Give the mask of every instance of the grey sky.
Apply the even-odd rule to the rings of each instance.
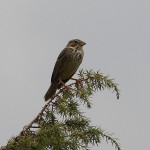
[[[85,50],[85,55],[84,60],[80,68],[99,70],[106,75],[109,74],[119,85],[121,92],[121,96],[120,101],[116,100],[115,94],[110,91],[98,92],[93,98],[93,106],[92,110],[85,110],[88,117],[92,119],[93,124],[101,127],[110,133],[114,133],[114,137],[118,137],[123,150],[135,150],[150,149],[150,127],[150,98],[149,94],[150,76],[150,0],[96,0],[92,1],[84,0],[41,0],[1,0],[0,3],[0,68],[0,94],[0,99],[1,103],[0,108],[0,146],[4,145],[10,137],[19,133],[24,125],[28,124],[40,110],[44,104],[43,96],[48,88],[54,64],[59,53],[64,47],[70,39],[79,38],[87,43]],[[100,146],[91,148],[95,150],[102,149],[113,150],[111,145],[104,142]]]

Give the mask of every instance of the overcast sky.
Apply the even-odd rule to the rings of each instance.
[[[121,92],[120,100],[116,100],[115,94],[110,91],[98,92],[93,98],[93,108],[90,110],[85,110],[87,117],[92,119],[92,124],[98,126],[110,133],[114,133],[114,137],[118,138],[123,150],[137,150],[150,149],[150,87],[150,1],[148,0],[57,0],[0,0],[0,69],[0,135],[0,146],[5,145],[10,137],[19,133],[25,125],[31,121],[40,110],[45,103],[43,97],[49,86],[52,70],[57,57],[60,52],[66,45],[70,39],[78,38],[86,42],[84,60],[80,68],[99,70],[106,75],[110,75],[119,85]],[[94,150],[102,149],[113,150],[112,146],[103,141],[101,146],[91,148]]]

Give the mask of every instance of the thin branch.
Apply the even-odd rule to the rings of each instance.
[[[42,109],[34,119],[27,125],[26,125],[20,133],[19,136],[21,136],[25,134],[26,132],[27,131],[31,129],[33,124],[37,122],[39,118],[43,115],[43,112],[47,109],[45,108],[49,108],[49,107],[52,103],[52,102],[55,98],[59,97],[59,94],[63,92],[64,92],[65,88],[60,89],[48,102],[47,102]],[[75,84],[77,83],[75,82],[68,85],[70,87]]]
[[[68,87],[70,87],[70,90],[75,91],[77,91],[79,87],[84,89],[83,85],[85,85],[85,89],[87,90],[89,89],[86,89],[87,85],[91,83],[91,88],[95,89],[93,88],[99,89],[101,90],[105,88],[114,89],[115,93],[116,91],[117,98],[119,98],[119,91],[117,87],[117,83],[116,85],[113,81],[114,80],[108,79],[108,76],[104,76],[101,74],[97,72],[97,73],[91,71],[89,72],[83,72],[81,71],[79,75],[79,79],[73,79],[76,81],[68,85]],[[40,129],[41,127],[41,121],[44,121],[45,117],[45,114],[48,112],[45,110],[49,110],[51,105],[52,112],[53,110],[53,106],[55,106],[55,102],[60,99],[61,99],[60,94],[65,92],[67,88],[63,87],[50,99],[48,101],[37,115],[28,125],[26,125],[16,138],[13,139],[13,145],[15,146],[18,142],[21,137],[24,137],[29,134],[30,135],[36,135],[36,129]],[[112,142],[118,149],[119,150],[119,145],[117,145],[117,142],[110,137],[106,135],[104,135],[104,137]],[[76,89],[72,88],[71,87],[74,86],[74,84]],[[7,146],[2,149],[2,150],[6,150],[5,149]],[[77,82],[78,81],[76,80],[80,80],[80,82]],[[99,84],[101,84],[100,86],[99,88]],[[100,87],[102,86],[103,88]],[[88,94],[87,96],[89,96]],[[80,96],[79,97],[80,99]]]

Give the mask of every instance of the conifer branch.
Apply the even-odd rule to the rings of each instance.
[[[115,139],[108,135],[104,134],[103,130],[99,128],[90,125],[90,120],[86,118],[83,114],[80,109],[80,103],[83,103],[87,108],[91,108],[91,97],[96,91],[100,90],[108,89],[112,89],[116,94],[117,100],[119,97],[119,92],[118,85],[114,81],[107,76],[105,76],[99,72],[95,72],[91,70],[89,71],[85,71],[81,70],[78,75],[80,82],[74,82],[68,85],[69,89],[62,87],[44,106],[37,116],[26,126],[23,129],[18,136],[13,138],[8,142],[6,146],[0,148],[0,150],[20,150],[23,146],[25,150],[30,150],[36,149],[43,150],[47,149],[48,150],[61,150],[59,149],[66,150],[64,149],[72,150],[76,150],[83,149],[87,150],[90,144],[94,145],[98,145],[105,136],[106,141],[110,141],[114,145],[116,149],[121,150],[119,145]]]

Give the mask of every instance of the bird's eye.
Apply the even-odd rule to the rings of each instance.
[[[79,42],[75,41],[73,42],[76,44]]]

